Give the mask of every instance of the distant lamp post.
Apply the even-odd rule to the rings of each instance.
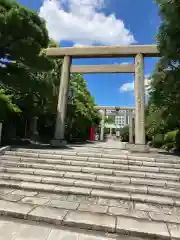
[[[75,92],[73,88],[71,86],[68,91],[68,105],[73,105],[75,96]]]

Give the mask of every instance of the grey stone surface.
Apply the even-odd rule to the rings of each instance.
[[[165,222],[174,223],[179,224],[180,222],[180,216],[174,214],[170,215],[162,213],[149,212],[151,213],[149,213],[151,220]]]
[[[75,181],[76,180],[65,178],[60,178],[50,177],[46,177],[42,179],[42,182],[45,183],[49,184],[50,182],[50,184],[65,185],[73,186]]]
[[[51,225],[45,224],[47,225],[40,225],[40,224],[27,221],[26,222],[22,221],[17,221],[14,219],[9,219],[3,220],[5,219],[0,218],[0,231],[1,239],[4,240],[142,240],[144,239],[130,237],[126,236],[118,236],[118,234],[106,233],[104,234],[100,232],[94,231],[81,230],[77,229],[61,227],[56,228]]]
[[[64,220],[64,224],[70,226],[75,226],[81,228],[86,228],[98,230],[102,230],[112,232],[116,231],[115,230],[115,217],[98,214],[93,213],[81,212],[77,211],[75,212],[68,212]]]
[[[141,172],[135,171],[137,172],[133,171],[129,172],[131,171],[114,171],[114,175],[118,176],[122,176],[137,177],[143,177],[143,179],[146,175],[146,173],[145,172]]]
[[[81,203],[78,208],[78,210],[83,211],[91,212],[94,213],[92,212],[99,213],[106,213],[108,208],[108,206],[104,206],[95,204],[91,204]]]
[[[129,184],[130,182],[130,178],[128,177],[122,177],[108,176],[99,175],[98,177],[97,175],[97,180],[100,181],[108,182],[121,183]]]
[[[56,185],[48,184],[36,183],[26,182],[22,182],[21,184],[21,188],[35,190],[49,191],[53,191],[54,188],[55,190]]]
[[[134,155],[132,154],[128,154],[128,158],[127,156],[128,160],[132,160],[145,161],[150,161],[154,162],[155,160],[155,158],[150,157],[146,157],[147,155],[146,153],[146,156],[138,156],[138,154]]]
[[[67,199],[67,195],[66,194],[62,194],[58,193],[59,194],[51,193],[41,192],[35,197],[44,198],[45,198],[49,200],[56,200],[54,199],[62,200],[63,201]]]
[[[9,194],[7,193],[11,193],[15,190],[12,189],[6,188],[1,187],[3,188],[0,188],[0,195]]]
[[[49,223],[57,224],[61,224],[63,219],[67,213],[67,210],[54,208],[48,207],[44,207],[38,206],[40,207],[37,207],[30,212],[28,214],[28,219],[36,220],[37,221],[41,221]]]
[[[90,195],[92,190],[93,189],[88,188],[78,187],[73,187],[70,189],[70,193],[84,195]]]
[[[62,155],[62,159],[67,160],[72,160],[81,161],[85,161],[85,163],[88,159],[88,157],[78,156],[74,156],[70,155],[72,156],[68,155]]]
[[[52,176],[57,177],[63,177],[65,173],[64,171],[56,171],[50,170],[36,169],[38,170],[34,170],[34,174],[37,175],[47,176],[51,176],[52,178]]]
[[[122,155],[110,154],[102,154],[102,158],[116,159],[127,159],[127,155],[121,154]]]
[[[29,204],[39,205],[43,205],[47,203],[48,201],[49,200],[45,198],[33,197],[26,197],[22,199],[21,202]]]
[[[166,184],[167,187],[170,188],[175,188],[180,189],[180,182],[171,181],[167,181]]]
[[[142,166],[143,164],[143,162],[142,161],[134,160],[128,160],[128,164],[131,165]]]
[[[111,184],[110,189],[113,190],[120,191],[131,192],[129,193],[133,192],[142,193],[147,193],[147,187],[145,186],[141,186],[129,185],[131,184],[127,185],[113,184]]]
[[[126,209],[132,209],[133,205],[133,202],[129,201],[116,199],[104,198],[99,198],[98,203],[98,204],[108,206],[114,206]]]
[[[114,207],[109,207],[108,209],[108,213],[112,214],[112,215],[129,216],[130,214],[130,210],[126,208]]]
[[[0,222],[0,238],[3,240],[12,240],[18,235],[20,228],[20,224],[15,222],[10,222],[6,221],[3,219],[1,219]]]
[[[150,218],[147,212],[143,211],[139,211],[134,209],[133,208],[131,212],[130,210],[130,215],[128,216],[135,218],[143,220],[149,220]]]
[[[180,200],[176,199],[175,200],[175,205],[180,206]]]
[[[69,225],[78,226],[84,228],[92,228],[105,231],[108,227],[105,225],[100,226],[101,222],[97,216],[106,217],[121,218],[126,219],[122,222],[127,226],[124,229],[126,233],[136,234],[154,236],[155,228],[155,223],[160,226],[157,232],[162,238],[166,238],[162,225],[158,224],[171,223],[176,223],[180,224],[179,220],[180,212],[180,196],[179,192],[180,186],[180,179],[179,175],[180,165],[176,158],[158,156],[158,154],[144,154],[140,153],[132,154],[118,150],[114,150],[109,148],[105,149],[106,143],[99,148],[91,145],[85,146],[77,146],[72,150],[50,150],[28,149],[24,149],[19,155],[19,152],[10,152],[5,156],[4,160],[0,157],[2,165],[0,168],[0,186],[7,186],[4,191],[0,189],[0,198],[5,198],[10,205],[2,205],[2,214],[7,210],[10,215],[18,217],[17,206],[11,205],[13,201],[17,201],[23,206],[29,207],[30,206],[34,207],[39,204],[39,208],[35,208],[37,216],[30,215],[30,219],[58,224],[61,224],[66,215],[72,213],[72,224],[69,218]],[[27,208],[20,211],[20,218],[26,217],[26,212]],[[16,188],[23,188],[24,191],[12,189],[10,193],[8,186]],[[67,235],[65,233],[64,237],[71,238],[75,237],[71,234]],[[128,226],[127,220],[134,225]],[[25,190],[35,193],[29,194]],[[59,220],[56,216],[61,216]],[[158,172],[161,168],[162,173]],[[153,230],[149,230],[149,228],[154,228]],[[43,183],[39,183],[42,179]],[[56,211],[60,211],[59,215]],[[137,230],[140,226],[141,230]]]
[[[170,234],[173,239],[173,240],[176,239],[180,239],[180,225],[172,224],[168,224],[168,228],[170,232]]]
[[[96,204],[98,200],[98,199],[97,197],[93,197],[82,195],[75,195],[71,194],[67,196],[67,200],[72,202],[76,202],[81,203],[81,202],[83,203],[92,204]]]
[[[47,240],[79,240],[79,234],[75,232],[67,231],[65,231],[57,229],[52,229],[49,235]]]
[[[146,177],[154,179],[158,179],[167,180],[179,181],[179,176],[178,176],[171,174],[156,173],[155,173],[151,172],[153,173],[148,173],[144,174],[146,175]]]
[[[114,161],[114,159],[102,158],[92,157],[88,157],[88,162],[92,162],[103,163],[113,163]]]
[[[14,240],[42,240],[46,240],[49,235],[51,231],[51,228],[41,226],[37,226],[25,224],[19,224],[19,231]],[[7,229],[8,231],[8,228]]]
[[[173,205],[174,203],[173,199],[169,197],[158,196],[145,194],[131,194],[131,198],[133,201],[137,201],[149,203],[162,204]]]
[[[90,180],[95,180],[96,179],[96,175],[92,174],[84,173],[70,172],[66,172],[64,176],[64,177],[69,178],[83,179]]]
[[[30,212],[31,211],[33,207],[29,205],[25,205],[18,203],[11,202],[7,201],[0,200],[0,211],[1,215],[5,215],[4,214],[9,216],[13,216],[17,217],[24,218],[24,216],[28,214],[28,212]]]
[[[95,167],[99,167],[99,163],[98,162],[94,162],[82,161],[71,161],[71,165],[76,166],[80,166]]]
[[[84,187],[94,188],[99,189],[106,189],[110,188],[110,184],[106,183],[102,183],[93,181],[77,180],[75,182],[75,186]]]
[[[73,187],[70,186],[56,186],[53,191],[55,193],[66,193],[67,194],[71,192],[71,188]]]
[[[157,167],[152,167],[138,166],[133,166],[129,165],[129,170],[136,171],[151,172],[156,173],[154,172],[159,172],[159,168]]]
[[[180,192],[179,192],[175,190],[168,189],[162,188],[148,187],[148,193],[156,195],[169,196],[174,197],[178,197],[176,198],[180,197]]]
[[[116,198],[121,199],[130,200],[130,195],[127,193],[121,192],[123,193],[119,192],[110,191],[96,190],[92,190],[91,195],[92,196],[107,197],[112,198]]]
[[[148,221],[149,217],[148,214],[146,212],[142,211],[135,210],[133,209],[129,209],[117,207],[109,207],[108,212],[113,215],[121,216],[125,216],[130,217],[141,219],[147,219]]]
[[[36,169],[31,168],[25,169],[27,168],[14,168],[10,167],[12,168],[6,168],[6,171],[9,173],[16,173],[20,174],[18,173],[27,174],[34,174],[35,170]]]
[[[51,159],[58,159],[58,160],[62,159],[62,155],[57,153],[58,154],[47,154],[39,153],[38,157],[44,159],[42,158]]]
[[[89,173],[104,174],[111,175],[113,171],[110,169],[96,168],[83,167],[82,170],[82,172]]]
[[[141,203],[137,202],[136,204],[135,202],[135,209],[138,210],[151,212],[155,212],[160,213],[161,211],[161,207],[157,205],[154,205],[145,203]]]
[[[176,174],[176,175],[180,174],[180,169],[170,168],[164,168],[162,167],[159,169],[160,173],[169,173]]]
[[[129,168],[129,166],[128,165],[118,164],[113,164],[105,163],[101,163],[99,164],[101,168],[108,169],[113,169],[128,170]]]
[[[41,183],[42,178],[43,177],[30,175],[20,174],[12,174],[14,175],[10,174],[9,175],[12,180],[26,181],[30,181],[31,183],[31,181],[39,183],[40,181]]]
[[[1,178],[0,182],[0,186],[5,187],[11,187],[9,188],[16,187],[14,188],[18,187],[19,188],[20,187],[22,182],[21,181],[7,180],[2,180]]]
[[[17,190],[15,190],[11,193],[17,195],[29,196],[29,197],[37,195],[37,192],[33,191],[18,190]]]
[[[118,217],[117,220],[117,224],[116,228],[117,232],[122,233],[128,233],[146,237],[161,237],[164,239],[169,239],[170,236],[166,225],[165,223],[161,223],[143,220],[133,219],[132,218]]]
[[[53,166],[55,170],[65,171],[80,172],[81,172],[82,168],[81,170],[81,167],[74,166],[60,165],[56,165],[55,167]]]
[[[5,195],[0,195],[0,199],[3,200],[5,200],[13,202],[17,202],[23,198],[25,196],[21,195],[11,194],[7,194]]]
[[[141,178],[137,178],[131,177],[130,180],[131,178],[131,183],[134,184],[146,185],[153,186],[159,186],[164,187],[166,183],[166,182],[165,180],[151,179]]]
[[[79,204],[80,203],[75,202],[61,201],[58,199],[54,199],[56,200],[50,200],[47,204],[47,206],[59,208],[63,209],[72,210],[76,210],[78,208]]]
[[[129,161],[127,159],[127,155],[126,158],[122,159],[117,158],[119,159],[113,159],[113,162],[117,164],[129,164]]]

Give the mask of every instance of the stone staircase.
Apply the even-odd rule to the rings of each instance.
[[[153,157],[152,155],[135,155],[119,151],[112,151],[109,154],[106,150],[86,151],[88,152],[73,150],[48,150],[14,149],[5,152],[0,157],[0,214],[8,216],[56,224],[103,231],[121,234],[161,239],[180,239],[180,160],[176,157],[157,154]]]

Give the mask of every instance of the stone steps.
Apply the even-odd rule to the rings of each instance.
[[[50,161],[45,163],[36,163],[35,159],[29,158],[18,160],[20,158],[16,158],[9,156],[8,159],[4,159],[4,157],[0,157],[1,162],[0,163],[0,167],[10,167],[29,168],[47,170],[63,171],[74,172],[78,172],[98,174],[112,176],[127,176],[134,177],[151,178],[175,181],[179,181],[180,179],[179,173],[180,169],[168,168],[161,168],[138,166],[131,165],[111,164],[99,163],[93,162],[71,161],[67,160],[65,164],[57,164]]]
[[[98,182],[87,181],[68,179],[54,178],[52,177],[48,178],[44,178],[25,175],[20,175],[15,174],[14,176],[10,174],[9,175],[5,174],[1,174],[0,186],[5,187],[10,187],[20,189],[31,190],[44,191],[56,193],[63,193],[70,194],[70,193],[82,195],[102,197],[123,199],[128,200],[143,202],[155,203],[160,204],[174,205],[179,206],[180,204],[180,193],[175,189],[166,189],[154,187],[139,186],[131,185],[122,185],[112,184],[110,185]]]
[[[29,156],[23,153],[23,156],[19,156],[18,153],[11,155],[10,152],[5,152],[6,155],[0,156],[2,157],[0,158],[5,160],[11,158],[11,160],[28,161],[34,161],[38,163],[44,163],[63,164],[68,165],[87,166],[85,165],[92,166],[100,166],[103,164],[107,164],[106,167],[110,169],[112,165],[118,167],[118,166],[126,168],[131,165],[136,166],[152,167],[175,168],[179,170],[180,168],[180,161],[176,160],[178,161],[175,163],[166,162],[166,161],[162,162],[152,161],[148,161],[132,159],[113,159],[93,157],[89,157],[61,155],[56,155],[55,154],[54,159],[52,155],[44,154],[38,154],[38,156],[33,154],[33,156]]]
[[[86,149],[86,151],[80,149],[76,150],[55,150],[29,149],[24,149],[20,148],[20,149],[16,148],[11,150],[6,150],[6,154],[14,155],[29,156],[34,156],[34,154],[41,156],[42,154],[46,156],[46,158],[58,158],[62,156],[75,156],[91,158],[92,157],[97,158],[116,159],[133,160],[157,162],[172,163],[179,164],[180,162],[180,157],[172,155],[168,156],[169,155],[159,154],[149,154],[151,155],[145,154],[137,154],[129,153],[128,151],[124,152],[120,151],[118,153],[113,151],[105,153],[104,151],[94,152],[93,150],[92,152]]]
[[[129,170],[116,171],[111,175],[104,175],[100,173],[102,172],[93,171],[93,169],[90,169],[90,173],[87,172],[89,171],[83,172],[74,172],[69,169],[67,170],[69,171],[64,171],[52,169],[53,170],[43,169],[39,169],[23,167],[17,167],[19,168],[11,167],[7,167],[5,162],[0,168],[0,171],[4,171],[14,173],[21,173],[47,176],[51,175],[52,176],[63,176],[63,175],[70,178],[71,177],[76,177],[82,179],[96,179],[96,176],[100,176],[97,178],[107,181],[118,178],[118,181],[127,182],[126,178],[131,179],[132,183],[137,183],[141,184],[141,181],[144,180],[150,183],[152,180],[152,185],[155,181],[162,186],[166,185],[166,182],[168,182],[169,186],[173,187],[174,182],[178,184],[179,182],[179,176],[177,175],[156,173],[128,171]]]
[[[155,178],[154,174],[151,179],[149,173],[146,173],[137,177],[136,178],[137,174],[133,175],[133,173],[129,174],[129,176],[128,177],[127,171],[122,171],[122,176],[111,176],[103,175],[95,173],[72,172],[66,171],[60,171],[44,169],[24,168],[7,167],[5,164],[3,167],[0,167],[0,173],[3,172],[11,174],[19,174],[19,173],[23,175],[27,174],[28,175],[33,175],[37,176],[36,179],[39,175],[42,178],[49,177],[49,176],[53,177],[70,178],[78,180],[89,180],[93,181],[109,183],[114,184],[129,184],[140,185],[140,186],[144,185],[157,187],[170,188],[174,188],[179,189],[180,187],[180,183],[178,175],[177,177],[173,175],[167,175],[169,178],[166,179],[166,175],[160,175],[162,174],[156,175],[162,178],[161,179]],[[169,180],[173,178],[173,181]]]
[[[87,229],[98,230],[111,233],[118,233],[127,235],[152,238],[153,239],[172,239],[172,236],[178,236],[177,224],[171,224],[161,221],[153,221],[145,219],[138,219],[131,217],[129,217],[110,215],[104,213],[88,212],[78,209],[75,210],[64,208],[59,209],[54,207],[46,206],[39,206],[31,204],[16,203],[14,202],[0,200],[0,215],[3,215],[16,218],[35,221],[40,222],[48,223],[60,226],[64,226],[75,227],[83,229]],[[70,204],[73,206],[73,203]]]
[[[146,172],[148,167],[143,168],[144,171],[135,172],[130,170],[129,168],[121,171],[117,170],[116,171],[118,164],[108,164],[92,162],[95,165],[88,167],[73,165],[74,161],[66,160],[66,165],[51,163],[51,159],[47,159],[46,163],[42,162],[40,163],[36,163],[36,158],[27,157],[25,158],[25,162],[23,161],[24,157],[15,157],[10,155],[8,151],[8,155],[2,156],[1,159],[1,171],[0,178],[5,180],[13,180],[13,187],[21,187],[28,185],[28,182],[36,184],[37,183],[45,183],[50,185],[54,184],[64,187],[70,186],[73,188],[86,188],[86,193],[102,190],[113,192],[114,190],[115,196],[119,196],[129,199],[131,194],[142,194],[152,196],[156,195],[170,198],[167,200],[173,204],[178,204],[180,196],[179,190],[180,186],[180,178],[178,174],[170,175],[166,173],[162,175],[158,172],[152,173],[150,171]],[[89,161],[81,161],[79,160],[74,162],[86,164]],[[22,181],[27,182],[27,184],[18,185]],[[6,186],[3,181],[1,181],[0,186]],[[134,172],[136,175],[140,174],[139,178],[133,176]],[[46,160],[46,159],[37,158],[39,160]],[[68,194],[69,189],[65,188]],[[8,157],[8,159],[3,159],[4,157]],[[128,171],[129,177],[126,176]],[[12,186],[12,182],[8,184]],[[163,178],[158,180],[158,177]],[[11,161],[7,160],[11,158]],[[57,159],[56,161],[62,161]],[[150,179],[154,177],[156,179]],[[52,186],[55,190],[55,186]]]
[[[0,179],[9,180],[21,181],[25,181],[39,183],[55,184],[65,186],[73,186],[90,188],[95,189],[101,189],[117,191],[121,191],[133,193],[137,193],[152,194],[158,192],[157,195],[170,195],[171,197],[175,197],[180,198],[180,194],[175,187],[170,189],[166,188],[161,188],[161,192],[159,187],[142,185],[127,183],[129,184],[121,184],[109,182],[104,183],[103,181],[87,180],[84,179],[82,180],[74,178],[58,177],[43,177],[40,175],[35,175],[37,176],[32,175],[22,174],[2,173],[1,171],[0,175]]]
[[[169,174],[167,173],[173,174],[176,176],[180,176],[180,169],[170,168],[164,168],[139,166],[129,165],[114,164],[110,164],[102,163],[98,164],[90,162],[81,162],[71,161],[70,164],[64,164],[40,163],[36,163],[31,161],[27,162],[20,161],[12,159],[8,160],[1,160],[1,166],[10,166],[32,168],[42,169],[57,170],[64,171],[83,172],[91,172],[103,174],[108,175],[117,175],[119,171],[126,170],[130,172],[133,171],[154,173],[158,173]]]
[[[180,161],[174,157],[168,159],[161,157],[136,156],[131,154],[112,154],[100,152],[80,152],[69,150],[47,150],[15,149],[12,151],[5,151],[4,155],[0,155],[0,200],[0,215],[6,214],[8,216],[70,226],[88,229],[93,229],[110,232],[114,232],[152,238],[158,237],[164,239],[180,239],[179,229],[180,225]],[[1,189],[5,187],[13,192],[1,196]],[[57,199],[47,199],[43,196],[56,196]],[[24,192],[24,196],[21,196],[20,192]],[[73,195],[72,201],[70,200]]]

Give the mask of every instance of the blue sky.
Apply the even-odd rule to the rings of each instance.
[[[80,47],[84,45],[119,45],[142,44],[154,44],[160,21],[158,14],[158,9],[153,0],[69,0],[18,0],[18,2],[38,12],[47,22],[47,26],[50,36],[60,43],[61,47],[69,47],[74,45]],[[111,106],[134,106],[133,82],[134,78],[133,74],[87,74],[83,76],[87,80],[88,88],[95,99],[96,103],[100,105]],[[73,60],[73,64],[79,64],[83,65],[92,64],[114,64],[126,62],[133,62],[133,59],[111,59],[83,59]],[[158,59],[153,58],[149,58],[145,60],[145,77],[151,74]]]

